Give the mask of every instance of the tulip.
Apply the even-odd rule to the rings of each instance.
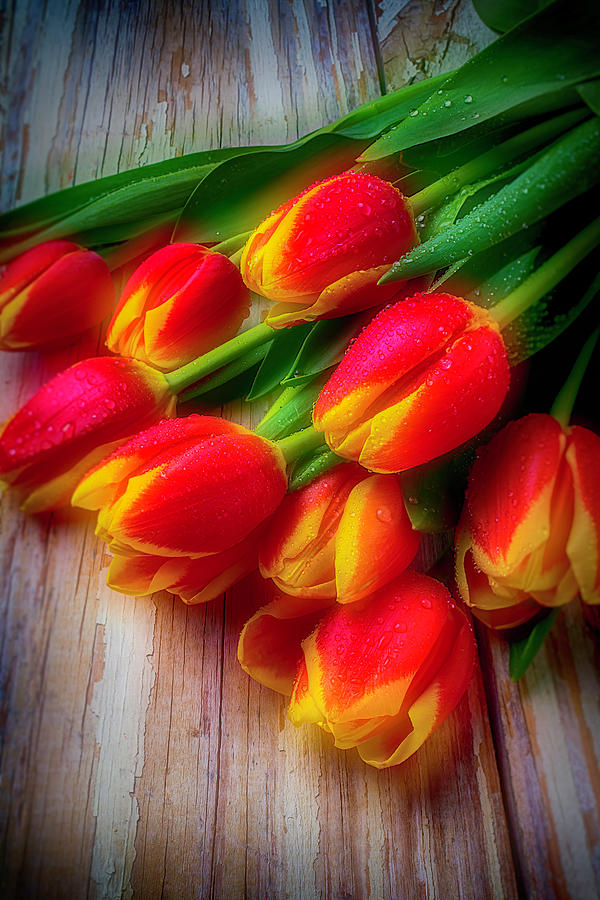
[[[342,603],[353,602],[371,593],[401,573],[413,559],[419,547],[419,533],[413,530],[405,507],[399,479],[395,476],[369,475],[356,464],[346,463],[319,477],[303,489],[288,494],[274,516],[261,546],[259,565],[263,577],[272,579],[282,591],[295,596],[320,599],[335,598]]]
[[[600,468],[600,438],[586,428],[563,426],[550,414],[532,414],[505,426],[480,453],[471,472],[465,504],[456,535],[456,560],[457,580],[463,598],[478,618],[494,629],[508,629],[521,625],[547,608],[560,607],[578,595],[588,604],[600,604],[600,494],[598,490],[598,472]]]
[[[344,606],[337,604],[326,612],[314,631],[302,643],[302,658],[295,678],[288,714],[294,724],[315,723],[332,733],[337,747],[344,749],[355,747],[364,761],[381,769],[406,760],[445,719],[459,702],[470,681],[475,657],[475,646],[471,627],[464,613],[456,607],[445,587],[429,577],[408,570],[394,581],[362,601]]]
[[[96,533],[106,542],[113,556],[108,575],[108,585],[125,593],[138,594],[164,589],[180,595],[187,602],[203,602],[216,596],[256,566],[262,527],[281,502],[287,486],[284,456],[276,445],[240,426],[215,417],[192,415],[184,419],[166,420],[135,436],[87,474],[73,495],[73,505],[99,511]]]
[[[137,431],[174,412],[175,400],[163,375],[140,362],[127,359],[103,357],[83,360],[57,375],[41,387],[23,407],[5,423],[0,434],[0,480],[15,487],[23,502],[23,509],[31,513],[54,509],[69,502],[73,490],[87,470]]]
[[[115,291],[107,264],[100,256],[69,241],[57,240],[43,243],[27,251],[6,265],[0,273],[0,349],[9,350],[35,349],[63,342],[99,323],[110,313],[114,302]]]
[[[377,177],[363,173],[347,172],[315,184],[285,203],[273,213],[252,233],[245,246],[240,263],[242,276],[250,289],[278,303],[267,315],[266,324],[278,327],[319,318],[344,315],[389,301],[397,291],[397,286],[376,286],[378,280],[397,259],[417,243],[416,229],[409,202],[393,185]]]
[[[249,312],[250,296],[235,265],[225,256],[194,243],[175,243],[156,251],[137,268],[127,283],[108,329],[107,346],[116,353],[136,358],[165,371],[184,364],[234,336]]]
[[[261,589],[268,601],[246,623],[240,635],[238,646],[238,659],[243,669],[255,680],[271,689],[289,697],[292,692],[295,677],[302,659],[302,642],[315,628],[327,609],[336,604],[334,599],[325,599],[312,596],[296,597],[278,590],[272,580],[261,582]]]
[[[477,434],[497,413],[508,389],[509,371],[505,348],[497,324],[485,310],[465,300],[446,294],[419,293],[380,312],[358,337],[324,387],[315,405],[313,419],[315,428],[324,434],[331,449],[340,456],[357,461],[369,470],[382,473],[399,472],[427,462],[455,448]]]

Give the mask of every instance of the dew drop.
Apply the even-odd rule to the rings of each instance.
[[[378,520],[384,523],[389,523],[392,519],[392,515],[390,509],[387,507],[382,507],[377,509],[376,516]]]
[[[431,609],[432,607],[432,602],[428,598],[424,598],[421,602],[422,607],[426,609]]]
[[[448,99],[449,100],[444,101],[444,105],[445,107],[449,107],[452,105],[452,101]]]
[[[470,103],[473,101],[473,97],[471,95],[467,95],[464,102],[466,103]]]

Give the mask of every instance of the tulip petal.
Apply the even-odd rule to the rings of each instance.
[[[349,464],[337,467],[319,478],[302,490],[287,494],[273,519],[260,553],[260,571],[264,578],[272,578],[281,589],[290,594],[306,597],[335,598],[335,534],[347,499],[354,486],[365,476],[359,467]]]
[[[79,464],[99,447],[128,439],[137,429],[147,427],[163,416],[172,414],[176,400],[162,375],[137,361],[103,357],[83,361],[60,373],[44,385],[6,424],[0,436],[0,478],[14,486],[23,496],[74,469],[81,475]]]
[[[34,348],[61,342],[97,324],[108,315],[114,302],[115,290],[107,264],[99,255],[66,241],[52,241],[35,247],[10,263],[0,277],[0,348],[7,350]]]
[[[243,628],[238,645],[238,658],[243,669],[255,680],[284,695],[290,695],[302,656],[301,643],[314,628],[324,611],[334,601],[292,597],[271,588],[268,594],[274,598],[255,613]]]
[[[241,268],[246,283],[253,289],[272,300],[288,301],[311,294],[317,295],[323,288],[353,271],[389,264],[409,250],[416,241],[416,231],[409,204],[396,188],[379,178],[363,173],[350,172],[334,176],[310,187],[282,207],[265,222],[249,240],[242,257]]]
[[[112,502],[124,492],[126,480],[129,476],[148,467],[152,468],[157,455],[157,447],[163,453],[176,453],[179,448],[219,435],[232,435],[248,433],[244,427],[220,418],[193,414],[184,418],[166,419],[143,431],[124,443],[99,465],[92,469],[80,483],[73,496],[73,505],[88,509],[97,509]]]
[[[324,723],[333,734],[337,746],[343,748],[355,746],[369,763],[382,767],[400,762],[416,750],[431,732],[452,710],[466,689],[471,676],[475,655],[472,631],[463,613],[456,608],[445,588],[434,580],[411,572],[406,572],[391,584],[362,601],[343,607],[338,605],[325,616],[315,631],[303,643],[305,666],[300,667],[290,704],[290,717],[295,724],[305,721]]]
[[[239,542],[275,511],[286,491],[285,460],[276,445],[247,431],[232,438],[228,435],[218,435],[173,452],[165,451],[139,473],[129,477],[126,489],[110,508],[104,507],[99,514],[98,525],[101,533],[129,546],[134,550],[171,556],[199,556],[220,552]]]
[[[444,357],[429,369],[425,380],[410,395],[374,414],[369,435],[360,455],[360,463],[370,470],[381,472],[399,472],[425,463],[459,446],[482,430],[493,418],[500,409],[508,388],[509,370],[503,343],[498,333],[490,328],[480,328],[458,339]]]
[[[347,351],[343,359],[323,389],[315,405],[314,418],[315,427],[331,436],[332,443],[341,444],[344,433],[361,423],[369,407],[392,386],[398,383],[407,395],[411,387],[403,381],[414,381],[414,372],[422,367],[424,360],[441,356],[445,350],[473,321],[473,310],[471,305],[449,295],[426,294],[422,293],[385,309],[376,316]]]
[[[354,602],[377,590],[405,570],[416,554],[420,541],[419,533],[413,530],[405,506],[400,481],[393,476],[374,475],[367,478],[355,486],[349,496],[342,515],[335,540],[335,564],[337,600],[341,603]]]
[[[364,761],[378,768],[383,768],[401,763],[413,754],[454,709],[462,697],[471,679],[475,661],[475,651],[472,629],[465,616],[456,609],[455,623],[456,631],[448,652],[442,660],[438,660],[438,666],[431,682],[412,702],[405,701],[407,708],[386,724],[379,734],[358,746],[358,752]],[[410,722],[410,731],[405,735],[405,714]]]
[[[118,441],[98,447],[72,466],[68,470],[38,486],[18,485],[18,489],[26,495],[21,507],[24,512],[31,514],[58,509],[69,504],[80,479],[93,467],[112,452],[120,445]]]
[[[108,586],[123,593],[139,596],[163,590],[179,595],[184,602],[194,605],[212,600],[256,568],[258,552],[258,541],[262,532],[260,527],[244,541],[222,553],[195,559],[179,557],[165,557],[143,554],[124,556],[116,553],[110,564],[107,580]]]
[[[573,476],[574,486],[574,509],[572,525],[568,539],[566,549],[582,599],[589,604],[600,604],[600,484],[598,476],[600,468],[600,437],[587,429],[575,425],[571,431],[566,457]]]

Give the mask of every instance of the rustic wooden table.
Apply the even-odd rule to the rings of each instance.
[[[498,639],[480,636],[480,669],[454,716],[402,767],[380,772],[365,766],[354,752],[338,752],[318,729],[295,729],[286,719],[284,699],[250,681],[236,663],[236,640],[253,597],[245,584],[205,607],[189,608],[166,593],[133,600],[105,587],[107,557],[87,515],[66,512],[29,519],[19,512],[10,492],[2,497],[2,539],[0,669],[2,897],[53,898],[375,898],[595,897],[600,881],[598,669],[593,635],[574,605],[520,685],[507,682],[507,649]],[[139,0],[87,3],[83,0],[6,0],[2,5],[2,207],[6,209],[60,187],[197,149],[289,140],[410,79],[453,68],[493,38],[466,0],[247,0],[155,3]],[[7,417],[48,377],[83,355],[95,355],[103,339],[98,334],[59,354],[3,354],[1,408]],[[252,425],[235,403],[227,412]]]

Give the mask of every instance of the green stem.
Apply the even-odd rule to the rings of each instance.
[[[530,128],[461,166],[421,190],[410,198],[412,209],[415,216],[434,206],[438,205],[465,185],[475,182],[501,168],[513,160],[546,143],[588,116],[588,110],[574,110],[561,115]]]
[[[551,414],[564,428],[568,426],[577,395],[588,365],[592,356],[600,335],[600,326],[590,336],[583,346],[565,383],[557,396],[551,409]]]
[[[236,336],[222,345],[208,352],[197,359],[165,375],[167,381],[173,393],[178,394],[191,385],[257,347],[272,339],[274,330],[268,325],[261,323]]]
[[[248,239],[252,233],[252,229],[235,235],[213,246],[211,249],[224,255],[229,256],[242,249]]]
[[[278,447],[282,452],[287,463],[291,462],[324,444],[325,439],[323,434],[316,431],[312,425],[277,442]]]
[[[270,342],[254,348],[248,353],[228,364],[206,378],[199,385],[194,386],[180,394],[179,399],[184,402],[203,395],[225,384],[242,373],[252,368],[265,357],[271,344]]]
[[[583,259],[600,243],[600,217],[584,229],[542,265],[513,291],[489,311],[502,330],[553,288]]]
[[[230,260],[238,269],[240,266],[241,257],[243,252],[243,247],[242,247],[228,257]]]

